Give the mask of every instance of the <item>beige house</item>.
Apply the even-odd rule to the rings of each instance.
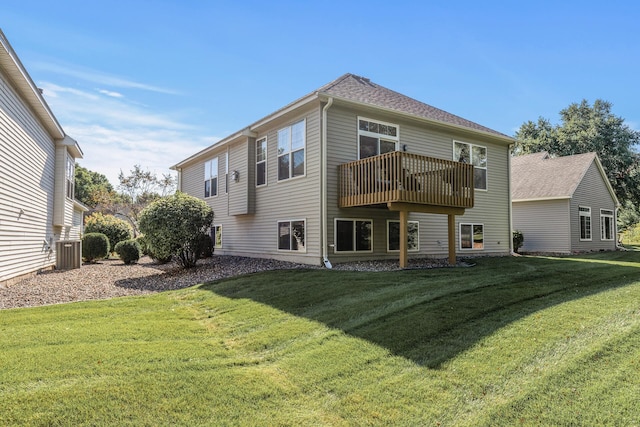
[[[0,285],[6,285],[34,272],[55,266],[58,259],[57,247],[59,241],[78,240],[82,229],[82,214],[86,208],[74,200],[74,179],[75,159],[83,157],[78,143],[66,135],[1,30],[0,32]]]
[[[203,199],[215,210],[213,233],[216,253],[254,257],[264,257],[313,264],[375,259],[399,259],[403,267],[410,257],[448,257],[452,263],[456,256],[509,254],[511,243],[509,189],[509,147],[514,141],[508,136],[390,90],[362,77],[347,74],[172,166],[179,174],[179,190]]]
[[[546,152],[514,157],[512,161],[512,185],[513,229],[522,231],[524,236],[523,252],[540,252],[563,253],[604,250],[615,250],[617,246],[616,215],[619,203],[596,153],[591,153],[553,158]]]

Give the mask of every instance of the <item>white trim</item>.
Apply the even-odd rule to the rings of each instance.
[[[278,252],[289,253],[307,253],[307,222],[306,218],[302,219],[296,219],[276,220],[276,238],[277,236],[276,247]],[[289,222],[289,229],[290,237],[292,234],[292,224],[295,222],[302,222],[304,229],[304,244],[302,250],[298,249],[297,250],[291,249],[281,249],[280,246],[280,235],[279,235],[281,223],[286,223]]]
[[[615,221],[615,217],[614,210],[608,209],[604,209],[600,208],[600,221],[601,241],[614,241],[616,236]],[[611,230],[612,238],[606,238],[604,233],[605,229],[604,224],[605,226],[605,219],[610,219],[612,224]],[[609,212],[611,213],[603,213],[603,211]]]
[[[579,240],[582,241],[592,241],[593,239],[593,229],[592,212],[591,208],[592,207],[579,205],[578,207],[579,209],[579,230],[580,236]],[[589,218],[589,238],[582,238],[582,232],[581,217],[583,217],[584,216]],[[581,211],[581,207],[583,209],[588,209],[588,215],[586,215],[586,211]]]
[[[474,191],[489,191],[489,173],[488,169],[489,161],[489,151],[487,147],[479,144],[469,143],[469,142],[453,139],[452,142],[452,158],[455,162],[460,160],[455,158],[455,151],[456,143],[469,145],[469,152],[470,164],[474,166]],[[483,167],[473,165],[473,156],[472,158],[473,147],[479,147],[484,149],[486,154],[486,160],[485,158],[486,165]],[[475,169],[485,169],[485,184],[486,188],[475,188]]]
[[[267,186],[268,182],[268,161],[267,163],[268,155],[268,136],[264,136],[255,140],[255,157],[254,161],[255,173],[255,187],[259,188]],[[264,162],[264,184],[257,184],[258,176],[258,164]],[[257,146],[258,148],[258,143],[264,141],[264,160],[258,162],[258,153]]]
[[[210,195],[206,197],[206,193],[204,187],[202,188],[203,194],[203,199],[208,199],[216,197],[220,194],[219,165],[218,155],[208,160],[204,161],[204,179],[203,183],[206,183],[208,181],[212,182],[215,177],[216,181],[216,194],[211,194],[212,186],[210,183]],[[210,162],[212,164],[210,172],[212,173],[207,179],[207,167]],[[215,176],[213,173],[213,162],[215,159],[216,171]]]
[[[408,223],[409,224],[413,223],[417,225],[417,247],[414,249],[408,249],[408,253],[409,252],[415,253],[420,251],[420,225],[419,227],[420,222],[417,220],[409,220]],[[389,253],[399,253],[401,249],[393,250],[389,249],[389,227],[390,223],[400,223],[400,220],[393,220],[387,219],[386,239],[387,251]]]
[[[558,196],[556,197],[543,197],[539,198],[519,199],[513,199],[511,203],[524,202],[547,201],[560,200],[569,200],[572,198],[569,196]]]
[[[223,247],[223,224],[215,224],[211,226],[211,232],[213,232],[213,245],[214,249],[222,249]],[[220,246],[215,245],[217,242],[216,229],[220,229]]]
[[[374,223],[373,219],[367,218],[334,218],[334,253],[346,254],[365,253],[374,253]],[[352,222],[354,229],[353,238],[353,244],[354,250],[348,251],[338,250],[337,239],[337,221],[348,221]],[[370,235],[371,249],[369,250],[356,250],[356,243],[355,224],[357,221],[370,222],[371,224],[371,231]]]
[[[484,227],[484,223],[464,223],[460,222],[459,225],[458,235],[459,245],[459,249],[462,251],[480,251],[485,249],[484,241],[486,240],[486,233]],[[471,233],[472,231],[471,240],[471,248],[462,248],[462,226],[471,226]],[[473,228],[476,226],[481,226],[482,228],[483,241],[482,248],[474,248],[473,241]]]
[[[276,182],[283,182],[298,178],[306,177],[307,155],[307,134],[306,117],[291,123],[287,126],[282,127],[276,131]],[[302,122],[303,126],[303,149],[292,150],[291,144],[292,142],[292,127]],[[301,150],[303,150],[304,160],[304,170],[302,175],[293,176],[293,170],[294,166],[293,157],[293,153]],[[278,153],[279,147],[279,138],[278,134],[283,130],[289,128],[289,151],[282,154]],[[279,159],[285,155],[289,155],[289,177],[287,178],[280,179],[279,174]]]

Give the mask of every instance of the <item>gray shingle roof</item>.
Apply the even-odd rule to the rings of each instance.
[[[546,151],[527,155],[513,157],[511,161],[511,181],[512,201],[537,199],[571,198],[590,165],[595,161],[596,156],[594,152],[563,157],[551,158]]]
[[[366,78],[351,74],[346,74],[320,88],[316,92],[332,96],[367,104],[373,105],[424,118],[488,133],[503,137],[512,138],[504,134],[460,117],[429,105],[379,85]]]

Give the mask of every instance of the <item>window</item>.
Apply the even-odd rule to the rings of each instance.
[[[579,206],[580,228],[580,240],[584,240],[588,241],[592,240],[591,231],[591,208],[587,207]]]
[[[204,163],[205,170],[204,175],[205,173],[204,198],[215,196],[218,194],[218,157]]]
[[[600,211],[601,236],[601,240],[614,240],[615,229],[614,226],[614,211],[610,210],[602,209]]]
[[[476,145],[457,141],[454,141],[454,147],[453,160],[474,165],[474,189],[487,190],[487,151],[486,147]]]
[[[211,229],[211,237],[214,248],[222,248],[222,225],[214,225]]]
[[[295,177],[304,175],[305,171],[305,121],[302,120],[278,131],[278,180],[284,180]]]
[[[389,220],[387,223],[387,251],[400,251],[400,222],[395,220]],[[408,221],[408,234],[407,238],[408,242],[408,251],[413,252],[419,251],[419,221]]]
[[[336,219],[335,224],[335,252],[373,252],[372,237],[372,220],[346,219]]]
[[[305,252],[306,249],[305,242],[305,220],[298,220],[294,221],[278,221],[278,250]]]
[[[267,146],[267,137],[260,139],[256,141],[256,186],[261,186],[267,184],[266,175]]]
[[[364,118],[358,118],[358,158],[361,159],[389,152],[396,151],[399,138],[397,125],[375,121]]]
[[[462,249],[479,250],[484,248],[484,232],[482,224],[460,224],[460,248]]]
[[[66,170],[65,174],[66,178],[66,197],[73,199],[74,197],[74,192],[75,170],[75,162],[73,158],[67,155],[66,162]]]

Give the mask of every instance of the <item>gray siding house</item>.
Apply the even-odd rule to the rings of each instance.
[[[66,135],[1,30],[0,33],[0,285],[10,284],[28,274],[55,266],[57,259],[56,245],[60,240],[79,240],[82,229],[82,217],[86,208],[73,199],[75,159],[83,157],[78,143]]]
[[[615,250],[617,246],[616,216],[619,203],[596,153],[590,153],[553,158],[545,152],[513,157],[511,171],[512,183],[513,229],[522,231],[524,236],[523,252],[537,252],[566,253],[603,250]]]
[[[510,137],[388,89],[360,76],[346,74],[171,167],[178,171],[179,190],[205,200],[215,211],[213,234],[217,254],[273,258],[317,265],[368,259],[400,259],[400,266],[406,266],[409,257],[448,257],[451,263],[458,256],[509,254],[511,242],[509,188],[509,147],[514,141]]]

